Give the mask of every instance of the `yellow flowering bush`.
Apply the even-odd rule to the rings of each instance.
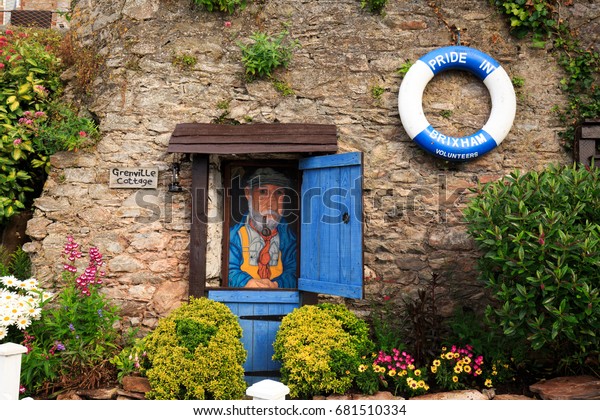
[[[281,361],[281,370],[282,380],[290,389],[290,398],[307,398],[314,395],[334,393],[343,394],[352,387],[361,355],[368,349],[372,349],[372,343],[368,337],[368,328],[365,322],[359,319],[343,305],[323,304],[305,306],[296,309],[284,317],[275,339],[273,359]]]
[[[245,394],[246,386],[243,367],[246,357],[246,353],[241,342],[242,330],[236,317],[225,304],[205,298],[191,298],[190,302],[173,311],[168,317],[160,320],[157,328],[143,340],[150,367],[144,372],[153,390],[145,396],[150,399],[166,399],[170,400],[181,399],[241,399]]]

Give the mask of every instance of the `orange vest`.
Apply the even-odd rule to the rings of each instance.
[[[241,267],[240,267],[242,271],[247,273],[256,279],[260,278],[258,274],[258,265],[250,265],[250,250],[249,237],[246,226],[243,226],[239,231],[241,241],[243,261]],[[281,253],[279,250],[279,256],[277,265],[274,266],[270,266],[271,274],[271,279],[275,279],[283,273],[283,267]]]

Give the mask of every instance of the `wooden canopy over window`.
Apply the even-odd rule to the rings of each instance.
[[[207,221],[208,186],[209,172],[209,154],[229,155],[227,154],[285,153],[330,154],[337,152],[337,129],[336,125],[294,123],[290,124],[260,124],[224,125],[201,123],[183,123],[177,125],[171,136],[167,151],[171,153],[192,154],[192,210],[190,238],[190,268],[189,295],[197,297],[204,296],[206,277]]]
[[[332,153],[337,152],[337,131],[335,125],[315,124],[260,124],[222,125],[202,123],[183,123],[177,125],[169,140],[168,152],[177,153],[226,154],[311,152]]]

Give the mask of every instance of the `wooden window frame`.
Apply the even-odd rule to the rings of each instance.
[[[228,284],[229,259],[230,229],[234,221],[231,220],[232,210],[232,202],[236,197],[232,197],[232,177],[231,170],[235,167],[251,167],[255,168],[270,167],[294,174],[292,175],[293,189],[298,195],[291,203],[292,208],[287,210],[296,218],[290,224],[292,230],[298,239],[298,246],[300,240],[299,236],[300,232],[299,226],[300,214],[300,198],[299,196],[301,179],[297,160],[267,159],[249,159],[247,160],[230,160],[222,162],[222,168],[221,172],[223,177],[224,195],[224,199],[222,251],[221,287],[230,288]],[[299,246],[296,254],[297,266],[296,279],[299,274]]]

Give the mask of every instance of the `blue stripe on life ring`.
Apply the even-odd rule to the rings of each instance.
[[[418,59],[422,61],[430,68],[434,75],[447,70],[457,69],[469,71],[478,77],[483,80],[501,66],[497,61],[482,52],[472,48],[460,46],[451,46],[436,49]]]
[[[447,136],[437,131],[430,125],[417,135],[413,139],[417,144],[428,152],[436,156],[446,160],[457,161],[462,161],[474,159],[488,152],[497,146],[497,142],[490,134],[483,130],[481,130],[469,136],[463,137],[453,137]]]

